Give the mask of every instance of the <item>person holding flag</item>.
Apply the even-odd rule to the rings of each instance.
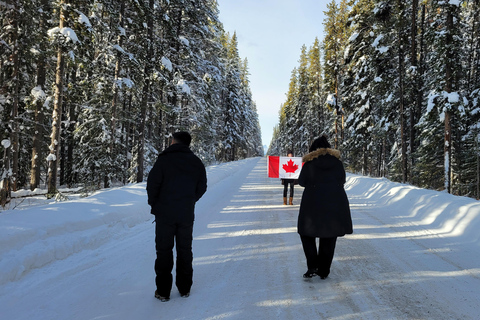
[[[288,152],[288,156],[268,156],[268,177],[273,178],[278,178],[282,179],[282,185],[284,185],[284,191],[283,195],[284,205],[288,204],[287,203],[288,184],[290,184],[290,200],[289,198],[290,205],[293,205],[293,200],[294,192],[293,185],[296,184],[302,168],[302,157],[293,157],[293,152],[289,150]]]
[[[283,187],[284,185],[283,198],[283,204],[287,206],[287,200],[288,188],[290,185],[290,189],[289,204],[293,206],[294,189],[294,185],[296,181],[296,179],[292,179],[282,178],[281,180]],[[287,157],[291,157],[290,158],[294,156],[292,151],[288,149],[287,153]]]

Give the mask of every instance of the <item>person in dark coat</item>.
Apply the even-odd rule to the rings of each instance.
[[[173,248],[175,243],[177,256],[176,261],[176,285],[182,297],[188,297],[193,283],[193,269],[192,264],[193,258],[192,247],[195,204],[207,190],[207,180],[205,167],[201,161],[189,148],[191,137],[188,132],[178,132],[173,134],[173,143],[159,155],[147,178],[147,187],[148,203],[151,207],[151,213],[155,215],[156,227],[155,231],[156,255],[155,267],[156,277],[156,286],[155,297],[163,301],[169,301],[173,281],[172,272],[174,263],[173,258]]]
[[[282,185],[284,186],[283,197],[283,204],[286,205],[287,205],[287,201],[288,187],[290,186],[289,204],[292,205],[293,205],[294,190],[295,179],[287,179],[283,178],[282,180],[281,178]],[[287,156],[289,157],[293,157],[293,152],[290,150],[287,151]]]
[[[299,213],[297,229],[301,239],[307,262],[308,271],[303,276],[307,278],[317,275],[324,279],[329,275],[337,238],[353,232],[349,203],[344,187],[346,176],[343,164],[340,159],[340,151],[332,149],[324,135],[314,141],[309,149],[309,153],[303,157],[304,164],[298,180],[299,184],[305,188],[302,196]],[[316,238],[320,238],[318,252],[316,244]]]

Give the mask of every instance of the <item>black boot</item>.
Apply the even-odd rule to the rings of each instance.
[[[312,278],[312,277],[317,275],[317,269],[310,269],[302,276],[305,278]]]

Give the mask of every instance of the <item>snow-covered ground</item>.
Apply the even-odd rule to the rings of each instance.
[[[349,175],[346,186],[352,210],[354,234],[338,239],[335,258],[329,278],[304,280],[301,275],[306,271],[305,260],[296,228],[296,223],[302,188],[297,187],[293,206],[282,206],[282,187],[277,179],[266,178],[266,158],[254,158],[207,168],[209,190],[197,204],[194,234],[194,283],[189,299],[181,298],[174,287],[169,303],[154,299],[154,227],[146,200],[145,183],[101,191],[87,198],[76,198],[66,202],[53,202],[29,207],[24,205],[0,213],[0,319],[7,319],[322,319],[478,319],[480,312],[480,203],[475,200],[417,188],[380,179]]]

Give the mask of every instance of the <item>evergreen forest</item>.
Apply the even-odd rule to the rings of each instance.
[[[15,190],[45,188],[50,196],[56,195],[60,186],[94,188],[144,181],[158,154],[170,144],[172,132],[184,130],[192,134],[192,149],[206,165],[264,155],[256,106],[249,85],[248,61],[239,57],[236,35],[225,31],[219,17],[217,0],[1,0],[0,5],[0,201],[3,206]]]
[[[479,199],[480,192],[480,0],[332,0],[328,5],[324,20],[324,39],[315,39],[311,47],[302,46],[297,67],[293,70],[285,102],[280,107],[279,118],[268,153],[274,155],[284,155],[289,148],[298,156],[308,153],[309,145],[315,137],[326,135],[334,148],[341,150],[344,163],[348,171],[376,177],[386,177],[391,180]]]

